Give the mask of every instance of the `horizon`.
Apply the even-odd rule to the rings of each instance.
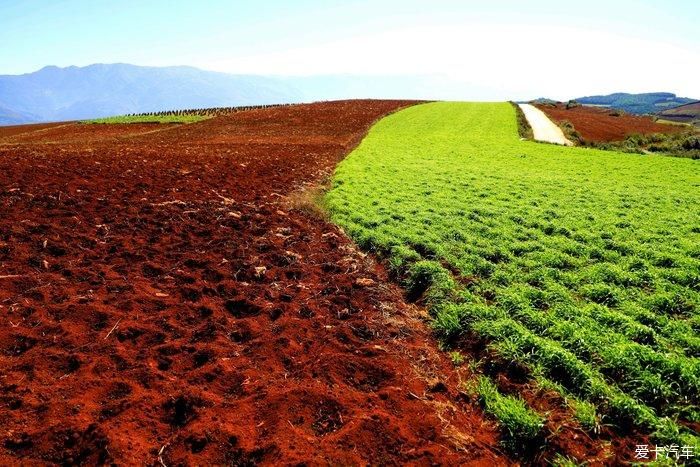
[[[208,70],[186,64],[157,66],[153,65],[142,65],[133,63],[119,62],[107,63],[101,62],[97,62],[86,65],[70,65],[62,66],[50,64],[42,66],[41,68],[32,71],[16,74],[0,74],[0,76],[17,76],[28,75],[39,72],[47,68],[66,69],[75,68],[80,69],[95,66],[108,66],[123,65],[147,68],[189,68],[208,72],[221,73],[236,76],[257,76],[267,78],[278,78],[280,79],[289,78],[338,77],[355,77],[360,78],[383,77],[393,77],[402,78],[432,76],[440,76],[435,74],[413,75],[394,75],[390,74],[372,75],[367,75],[348,73],[336,73],[305,75],[278,75],[270,74],[266,75],[244,74]],[[661,90],[651,90],[632,93],[622,90],[605,93],[592,92],[558,100],[561,102],[577,98],[588,97],[612,94],[646,94],[671,93],[680,98],[691,98],[700,101],[700,97],[693,95],[682,95],[672,90],[663,89]],[[505,99],[524,102],[550,97],[544,95],[542,96],[532,96],[526,99]],[[457,99],[437,99],[435,100],[454,101],[465,101]],[[497,99],[488,100],[482,102],[498,102],[504,99]],[[355,99],[362,99],[362,97],[356,97]]]
[[[31,73],[47,66],[63,67],[118,63],[146,66],[187,66],[230,74],[278,77],[321,76],[388,76],[400,79],[426,75],[439,77],[447,84],[441,91],[453,100],[519,100],[543,97],[564,100],[578,96],[628,92],[672,92],[679,96],[696,98],[700,92],[694,78],[700,73],[700,34],[694,31],[694,19],[700,16],[700,5],[694,2],[625,1],[610,5],[598,0],[575,8],[548,0],[520,4],[510,0],[487,6],[446,0],[426,6],[415,0],[405,2],[356,0],[329,6],[314,0],[306,0],[290,5],[277,1],[259,5],[246,1],[231,5],[221,0],[206,1],[206,7],[193,7],[183,2],[152,1],[145,5],[130,1],[117,5],[92,3],[85,0],[68,0],[56,3],[29,6],[25,2],[11,1],[0,6],[0,39],[5,46],[0,51],[0,74],[12,75]],[[659,57],[663,57],[663,66],[656,66]]]

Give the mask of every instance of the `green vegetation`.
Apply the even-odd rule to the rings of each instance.
[[[449,355],[451,360],[455,366],[459,366],[463,364],[464,364],[465,360],[464,356],[458,351],[453,351],[449,353]]]
[[[410,298],[426,304],[434,318],[434,326],[448,348],[466,339],[485,343],[484,357],[494,368],[514,362],[525,367],[531,382],[557,390],[565,397],[574,417],[592,432],[601,424],[612,424],[625,431],[633,427],[652,434],[657,442],[697,446],[697,435],[682,422],[700,423],[700,164],[690,159],[635,155],[577,147],[568,148],[519,140],[515,109],[510,104],[433,103],[411,107],[380,121],[358,148],[339,166],[326,200],[332,216],[361,246],[385,259],[395,277],[402,281]],[[479,379],[476,390],[487,412],[499,418],[508,438],[525,442],[536,434],[542,419],[514,395],[501,394],[488,379]]]
[[[487,377],[479,377],[474,386],[466,387],[468,391],[477,396],[485,411],[500,420],[505,430],[505,441],[512,450],[516,451],[538,439],[541,435],[544,424],[544,418],[528,407],[522,399],[500,393],[495,385]]]
[[[93,124],[122,124],[145,123],[156,123],[160,124],[181,123],[192,123],[208,119],[211,117],[191,114],[171,115],[150,115],[144,114],[142,115],[130,115],[110,117],[88,120],[83,121],[82,123]]]
[[[631,135],[621,142],[601,143],[592,143],[586,142],[585,146],[596,147],[601,149],[614,150],[633,153],[656,153],[696,159],[700,159],[700,133],[692,130],[680,133],[669,134]]]
[[[564,121],[559,125],[567,138],[578,145],[592,148],[638,154],[644,154],[655,153],[665,155],[695,159],[700,159],[700,132],[696,131],[691,128],[684,132],[668,134],[658,133],[643,135],[637,134],[628,136],[625,140],[612,142],[597,142],[584,140],[578,133],[570,122]]]
[[[520,107],[515,102],[511,102],[516,114],[517,123],[518,129],[518,133],[520,138],[528,140],[534,140],[534,136],[533,131],[524,113]]]

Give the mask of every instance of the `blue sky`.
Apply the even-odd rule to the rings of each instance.
[[[347,74],[437,74],[448,78],[464,91],[458,98],[517,98],[544,95],[560,97],[619,90],[640,91],[667,90],[700,98],[700,2],[696,1],[491,1],[401,1],[363,0],[336,2],[304,0],[284,1],[203,1],[0,0],[0,75],[31,72],[48,64],[61,66],[119,62],[158,66],[186,64],[219,71],[276,75]]]

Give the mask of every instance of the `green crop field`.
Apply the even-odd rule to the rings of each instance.
[[[192,114],[182,114],[180,115],[141,115],[119,116],[102,118],[82,121],[82,123],[93,124],[122,124],[145,123],[156,123],[160,124],[181,123],[193,123],[211,118],[208,116]]]
[[[481,365],[473,365],[484,374],[465,386],[480,399],[486,412],[499,419],[507,437],[516,444],[542,436],[546,414],[537,412],[516,393],[505,393],[483,368],[506,368],[514,362],[524,367],[530,383],[565,395],[573,419],[593,433],[603,423],[625,434],[639,430],[658,442],[697,445],[700,416],[700,161],[659,156],[642,156],[580,148],[568,148],[519,140],[514,109],[509,103],[432,103],[411,107],[380,121],[356,150],[338,167],[326,202],[332,217],[361,247],[382,257],[413,299],[420,299],[430,309],[438,335],[454,353],[467,341],[485,344]]]

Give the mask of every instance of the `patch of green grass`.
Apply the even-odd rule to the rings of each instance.
[[[122,116],[118,116],[95,119],[81,121],[81,123],[92,124],[121,124],[144,123],[170,124],[173,123],[193,123],[205,120],[212,117],[192,114],[183,114],[179,115],[144,115]]]
[[[614,424],[624,430],[634,427],[654,434],[659,442],[697,441],[697,434],[680,421],[698,423],[700,416],[700,163],[689,159],[636,155],[578,147],[568,148],[519,140],[516,112],[509,103],[432,103],[411,107],[381,120],[356,150],[340,164],[326,199],[333,221],[341,225],[361,247],[386,259],[393,275],[403,282],[410,298],[424,303],[433,314],[435,331],[448,343],[473,334],[487,341],[492,357],[520,362],[532,373],[553,381],[575,401],[572,410],[583,425]]]
[[[526,450],[532,447],[532,442],[536,440],[541,436],[544,423],[544,418],[526,405],[522,399],[500,393],[495,385],[486,377],[481,376],[473,385],[467,387],[468,392],[476,396],[486,412],[499,420],[505,437],[505,442],[511,450],[516,452]]]
[[[514,102],[510,102],[514,109],[515,110],[518,127],[518,133],[522,139],[530,140],[534,140],[534,136],[533,131],[522,110],[519,105]]]
[[[585,465],[577,462],[577,461],[569,458],[560,454],[557,454],[552,461],[551,464],[554,467],[577,467]]]
[[[552,391],[560,393],[563,397],[566,404],[572,412],[573,416],[578,422],[582,428],[590,432],[599,432],[600,425],[595,405],[587,401],[583,401],[575,397],[568,391],[559,384],[539,375],[535,377],[538,386],[542,389],[548,391]]]
[[[643,154],[648,152],[680,157],[687,157],[693,159],[700,159],[700,131],[689,126],[684,132],[666,134],[658,133],[644,135],[636,134],[627,136],[623,141],[603,142],[588,141],[583,139],[569,122],[562,122],[560,126],[567,136],[578,144],[601,149]]]
[[[463,364],[464,364],[465,360],[464,356],[459,352],[457,351],[453,351],[449,353],[450,358],[452,362],[455,366],[459,366]]]

